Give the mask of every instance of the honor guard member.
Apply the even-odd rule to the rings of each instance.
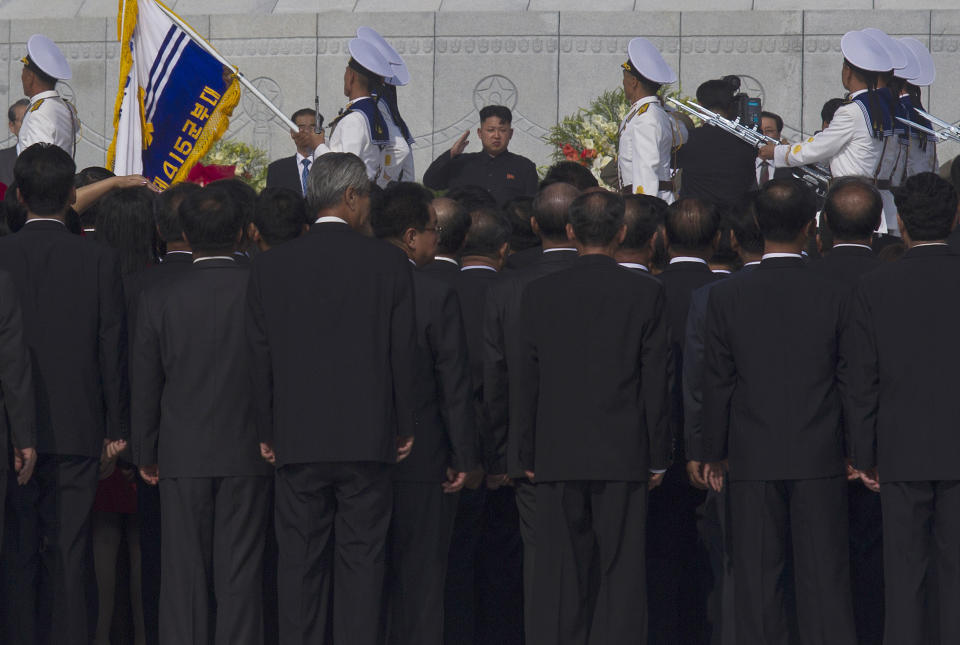
[[[915,38],[905,37],[897,40],[907,57],[907,66],[895,72],[895,76],[900,80],[899,109],[898,115],[920,125],[932,128],[929,121],[916,112],[917,108],[924,109],[921,100],[921,88],[930,85],[935,79],[935,63],[929,51],[923,43]],[[939,167],[936,150],[936,137],[908,127],[904,138],[905,152],[903,162],[899,168],[900,173],[895,179],[898,185],[902,185],[909,177],[924,172],[937,172]]]
[[[364,39],[356,38],[350,41],[348,46],[351,56],[344,74],[344,95],[350,99],[347,105],[331,123],[330,143],[325,142],[324,133],[304,132],[293,133],[292,137],[300,148],[302,142],[314,149],[314,159],[329,152],[346,152],[356,154],[364,163],[371,181],[377,181],[381,173],[382,150],[391,143],[388,127],[377,105],[377,99],[374,95],[381,91],[384,78],[394,76],[390,65],[374,45]]]
[[[381,173],[377,182],[382,188],[394,181],[415,181],[415,174],[412,147],[414,140],[407,125],[401,116],[398,105],[396,88],[408,84],[410,80],[410,74],[402,57],[380,34],[370,27],[360,27],[357,31],[357,37],[373,44],[389,64],[393,75],[384,78],[384,83],[378,93],[377,105],[388,128],[390,143],[381,149]]]
[[[75,141],[78,128],[78,121],[73,108],[61,98],[55,87],[58,80],[69,80],[72,76],[69,64],[56,44],[45,36],[36,33],[30,37],[27,43],[27,54],[21,61],[24,65],[21,76],[24,94],[29,97],[30,103],[22,122],[17,147],[18,154],[35,143],[52,143],[63,149],[73,158],[75,151]]]
[[[631,106],[619,130],[618,165],[621,189],[623,193],[654,195],[671,203],[675,198],[675,188],[672,178],[671,163],[673,152],[686,141],[686,129],[663,109],[657,95],[661,85],[676,82],[677,76],[664,60],[655,46],[646,39],[638,37],[631,40],[628,46],[628,59],[623,65],[623,85],[626,97]]]
[[[889,71],[893,67],[886,52],[874,39],[860,31],[850,31],[841,38],[841,48],[844,58],[841,74],[842,83],[850,93],[844,104],[837,108],[829,127],[800,143],[781,145],[769,144],[759,149],[759,156],[764,159],[773,159],[776,167],[795,167],[820,162],[828,162],[833,177],[853,175],[874,177],[880,162],[885,133],[892,133],[893,121],[889,106],[879,99],[876,92],[878,73]]]

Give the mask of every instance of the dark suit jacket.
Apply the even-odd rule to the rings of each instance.
[[[705,200],[720,206],[737,204],[744,194],[756,187],[755,162],[757,153],[754,147],[722,129],[709,125],[703,125],[691,130],[688,141],[677,150],[677,165],[683,170],[680,198],[693,197]]]
[[[14,178],[13,169],[17,158],[16,145],[6,148],[0,149],[0,183],[5,184],[8,188],[12,185]]]
[[[0,239],[0,268],[8,270],[16,286],[23,312],[24,336],[32,359],[38,435],[37,448],[40,453],[100,457],[104,437],[126,438],[129,427],[126,326],[123,292],[117,256],[112,249],[71,234],[60,222],[40,220],[27,223],[18,233]]]
[[[149,266],[142,270],[123,276],[123,280],[127,312],[129,344],[131,348],[135,342],[136,324],[138,317],[139,298],[142,292],[173,277],[180,275],[183,271],[192,269],[192,254],[188,252],[168,252],[161,259],[160,263]]]
[[[248,334],[251,346],[260,438],[273,446],[279,464],[358,461],[395,462],[397,437],[414,435],[414,405],[413,380],[416,362],[416,332],[411,267],[404,253],[387,243],[361,236],[344,223],[315,224],[309,233],[260,255],[252,263],[248,301]]]
[[[514,420],[521,437],[521,462],[524,468],[535,472],[538,482],[577,480],[646,481],[650,470],[666,468],[669,458],[669,430],[667,420],[667,378],[668,350],[663,287],[653,279],[624,269],[608,256],[589,255],[579,257],[572,267],[541,278],[527,286],[521,307],[521,330],[524,346]]]
[[[294,191],[298,194],[303,194],[303,189],[301,181],[301,168],[298,167],[296,155],[282,158],[272,162],[268,165],[267,172],[266,187],[275,187],[286,188]]]
[[[161,478],[269,475],[273,470],[261,459],[252,408],[253,400],[245,322],[248,271],[227,258],[199,261],[193,269],[142,292],[131,360],[131,418],[134,461],[141,465],[158,464]]]
[[[841,416],[841,401],[837,383],[845,378],[846,366],[840,352],[840,338],[844,323],[846,287],[811,271],[801,258],[769,258],[750,273],[715,284],[710,292],[706,324],[703,433],[703,461],[715,462],[729,457],[730,477],[735,480],[786,480],[831,477],[843,473],[845,452]]]
[[[852,349],[852,366],[844,409],[850,428],[854,466],[864,469],[879,465],[879,478],[884,482],[950,480],[960,480],[960,433],[956,430],[960,412],[960,378],[957,371],[960,353],[956,330],[960,329],[960,302],[956,297],[960,284],[960,258],[944,246],[913,247],[900,259],[864,275],[854,293],[852,320],[846,342]]]
[[[460,271],[460,265],[441,259],[435,259],[427,264],[417,269],[447,284],[455,287],[459,279]]]
[[[468,472],[477,466],[477,437],[465,335],[458,297],[452,286],[421,271],[414,271],[414,281],[418,343],[417,370],[415,385],[417,389],[417,436],[412,454],[398,465],[394,479],[400,481],[440,482],[445,480],[445,471],[448,466],[459,472]]]
[[[537,261],[522,269],[507,273],[488,290],[484,313],[483,336],[483,382],[485,415],[488,425],[489,440],[486,447],[491,451],[485,458],[487,471],[491,473],[507,473],[514,477],[524,477],[523,468],[520,462],[520,437],[510,422],[512,414],[510,408],[516,397],[513,392],[518,386],[522,347],[520,331],[520,311],[525,288],[540,277],[571,267],[577,257],[577,251],[558,250],[544,253],[541,249]]]
[[[9,274],[0,270],[0,472],[8,468],[8,440],[18,448],[35,447],[37,439],[36,432],[36,413],[30,356],[24,343],[22,315],[16,288]]]
[[[881,262],[870,248],[866,248],[855,246],[839,246],[832,249],[825,255],[811,261],[809,265],[811,269],[830,279],[836,280],[853,289],[862,275],[879,267]]]
[[[504,268],[506,270],[517,270],[529,267],[538,263],[542,255],[543,248],[539,245],[508,255]]]

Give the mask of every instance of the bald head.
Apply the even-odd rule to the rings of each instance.
[[[466,209],[456,201],[445,197],[434,198],[432,204],[437,216],[437,254],[451,256],[456,255],[462,247],[468,230],[470,226],[470,217]]]
[[[571,204],[579,196],[580,192],[577,188],[570,184],[559,182],[544,187],[536,196],[533,203],[533,217],[539,229],[540,236],[547,241],[560,242],[567,240],[566,228]]]
[[[856,177],[846,177],[837,180],[829,192],[824,205],[824,216],[833,238],[834,243],[869,241],[874,231],[879,227],[882,215],[883,201],[877,188],[864,179]]]

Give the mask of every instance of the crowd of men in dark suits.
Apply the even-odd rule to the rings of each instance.
[[[957,389],[960,259],[947,243],[957,219],[957,191],[930,172],[911,177],[896,195],[905,252],[896,262],[882,263],[871,247],[883,204],[873,183],[852,177],[834,183],[817,229],[817,200],[800,181],[776,179],[749,193],[721,219],[713,205],[691,197],[668,205],[653,196],[611,194],[576,163],[552,167],[533,198],[499,206],[486,192],[461,188],[441,198],[414,182],[374,188],[359,157],[337,152],[317,157],[309,171],[306,202],[293,190],[269,189],[259,196],[231,181],[172,189],[157,199],[137,187],[117,190],[124,198],[155,199],[156,227],[167,248],[162,262],[145,269],[125,249],[71,235],[63,222],[74,197],[74,163],[56,146],[36,143],[15,161],[16,192],[28,216],[20,231],[0,239],[0,381],[4,405],[1,467],[11,464],[5,532],[4,630],[9,642],[90,643],[91,637],[90,513],[102,458],[127,448],[147,491],[159,492],[159,509],[144,493],[141,522],[160,522],[159,566],[145,567],[144,588],[159,585],[159,643],[539,644],[690,643],[916,644],[960,642],[960,472],[957,465]]]

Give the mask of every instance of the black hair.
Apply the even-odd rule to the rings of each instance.
[[[253,222],[264,241],[272,247],[297,238],[302,234],[307,223],[306,205],[305,201],[300,193],[291,189],[276,187],[268,187],[261,192],[254,205]]]
[[[569,220],[577,240],[584,246],[606,246],[612,243],[623,225],[624,221],[624,199],[618,194],[605,191],[599,191],[579,195],[570,206]]]
[[[51,87],[55,86],[57,82],[57,79],[40,69],[40,68],[28,55],[25,65],[27,68],[37,76],[40,82]]]
[[[548,240],[557,241],[567,240],[566,225],[569,220],[569,209],[574,200],[580,195],[575,186],[565,183],[554,183],[540,190],[533,201],[533,215],[542,236]]]
[[[139,186],[118,189],[108,192],[100,201],[99,217],[97,223],[96,239],[119,252],[121,275],[128,275],[157,262],[158,250],[154,212],[156,200],[156,194],[146,187]]]
[[[851,176],[836,179],[826,197],[823,209],[823,216],[829,228],[834,242],[868,239],[880,224],[883,208],[883,201],[879,192],[873,184],[861,178]]]
[[[450,199],[452,206],[450,210],[437,209],[437,254],[454,255],[459,253],[471,224],[469,210],[463,206],[460,202]]]
[[[103,167],[92,166],[83,169],[76,174],[74,178],[74,187],[79,188],[116,176],[113,172],[108,169]],[[83,213],[78,215],[80,222],[82,228],[95,228],[99,211],[100,200],[98,200],[86,208]]]
[[[511,125],[512,123],[512,113],[510,109],[502,105],[489,105],[482,108],[479,112],[480,121],[481,125],[487,119],[491,117],[496,117],[506,124]]]
[[[592,188],[599,187],[599,183],[597,179],[590,170],[583,165],[574,161],[565,160],[556,163],[548,169],[546,174],[540,183],[539,188],[542,189],[554,183],[565,183],[570,184],[582,191]]]
[[[622,249],[642,249],[648,245],[650,241],[663,223],[668,205],[664,200],[652,195],[633,194],[624,197],[624,223],[626,227],[626,233],[625,238],[621,245]]]
[[[498,258],[501,247],[509,241],[510,232],[510,225],[502,211],[492,208],[481,208],[470,212],[471,223],[461,250],[461,256],[479,256],[494,259]]]
[[[6,191],[2,204],[5,211],[3,218],[10,233],[15,233],[21,229],[25,223],[27,218],[27,211],[23,204],[19,202],[16,196],[16,183],[14,182]]]
[[[883,134],[884,125],[880,117],[881,113],[879,104],[882,99],[877,95],[877,91],[879,84],[880,73],[863,69],[852,64],[849,60],[845,59],[844,62],[856,78],[857,78],[867,86],[867,99],[871,120],[871,129],[874,137],[882,138]],[[891,105],[891,113],[895,113]]]
[[[241,218],[242,237],[238,250],[244,251],[248,244],[247,227],[253,220],[253,214],[257,196],[256,190],[240,179],[233,177],[213,181],[211,185],[215,184],[224,188],[229,196],[234,206],[238,211]]]
[[[908,178],[905,183],[896,190],[894,195],[896,207],[904,226],[912,241],[919,242],[944,239],[950,235],[957,214],[958,194],[952,184],[932,172],[923,172]]]
[[[220,182],[213,182],[186,197],[181,204],[179,210],[181,224],[193,251],[198,252],[228,255],[234,251],[237,238],[244,225],[242,212],[235,207],[230,190]]]
[[[539,246],[541,241],[533,231],[530,222],[533,211],[533,198],[521,195],[506,202],[503,209],[509,221],[511,228],[510,245],[511,251],[520,251]]]
[[[445,196],[459,203],[465,208],[470,211],[480,208],[496,208],[499,206],[490,192],[481,186],[473,185],[465,185],[452,188],[445,194]]]
[[[159,237],[164,243],[181,242],[183,231],[179,216],[179,207],[186,198],[201,189],[199,185],[189,182],[180,182],[165,190],[161,193],[157,203],[155,219]]]
[[[16,185],[28,210],[35,215],[42,216],[59,215],[64,212],[70,199],[76,166],[70,155],[58,146],[48,143],[36,143],[27,148],[18,156],[14,165],[14,176]]]
[[[832,120],[838,108],[844,103],[844,99],[840,98],[832,98],[827,100],[822,107],[820,114],[822,122],[829,124]]]
[[[727,213],[727,222],[742,249],[749,253],[758,254],[763,252],[763,237],[759,229],[756,218],[755,203],[758,191],[748,191]]]
[[[30,101],[25,98],[21,98],[9,106],[8,111],[8,120],[10,124],[15,123],[16,119],[16,107],[29,107]]]
[[[720,224],[720,218],[713,204],[696,198],[683,198],[668,206],[665,221],[665,229],[670,247],[676,251],[702,252],[708,249],[713,242]]]
[[[775,113],[767,111],[762,111],[760,114],[761,120],[764,118],[768,118],[774,120],[778,132],[782,132],[784,125],[783,120],[781,116]]]
[[[766,241],[781,242],[792,242],[815,217],[817,206],[815,194],[805,183],[790,179],[773,179],[760,189],[754,202],[757,220],[760,231]]]
[[[721,79],[708,80],[700,85],[696,91],[697,102],[705,108],[726,115],[730,113],[735,103],[740,84],[739,78],[735,76]],[[736,80],[735,84],[732,79]]]
[[[317,114],[315,110],[311,108],[303,108],[298,110],[291,115],[291,121],[296,121],[296,119],[302,116],[310,116],[316,118]]]
[[[429,222],[432,193],[419,184],[411,182],[395,182],[387,187],[383,193],[383,206],[378,213],[372,213],[371,222],[374,234],[378,238],[387,238],[400,239],[408,229],[423,231]]]

